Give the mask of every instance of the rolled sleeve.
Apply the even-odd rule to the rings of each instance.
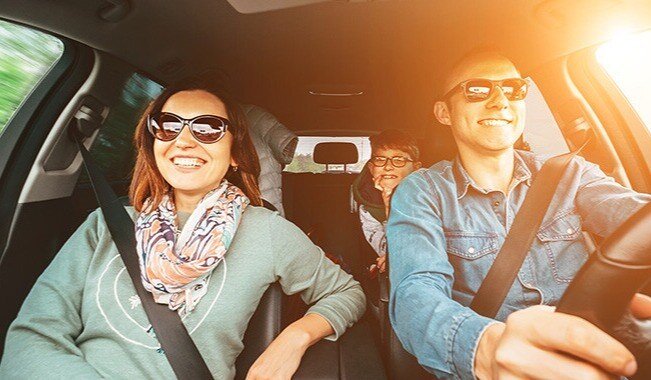
[[[450,348],[449,355],[452,359],[452,363],[459,378],[464,379],[470,379],[474,378],[474,366],[475,358],[479,341],[485,330],[491,325],[498,322],[494,320],[484,317],[472,312],[468,312],[455,316],[456,326],[453,327],[454,335]],[[468,342],[473,342],[469,350]]]
[[[607,176],[597,165],[586,161],[579,156],[572,164],[579,167],[574,170],[582,174],[575,180],[579,180],[576,202],[579,213],[584,221],[584,225],[588,231],[603,237],[608,236],[633,214],[651,201],[651,195],[636,192],[621,185],[612,178]]]

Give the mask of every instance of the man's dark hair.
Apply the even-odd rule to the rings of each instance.
[[[387,149],[394,149],[406,152],[412,160],[419,161],[420,153],[416,140],[412,135],[402,130],[394,129],[387,129],[376,135],[370,136],[370,141],[372,152],[382,148]]]

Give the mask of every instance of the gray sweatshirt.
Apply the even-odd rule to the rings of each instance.
[[[34,286],[8,332],[4,354],[0,368],[0,379],[67,378],[174,378],[174,374],[151,329],[145,313],[100,212],[95,210],[67,242]],[[235,358],[243,350],[242,338],[249,320],[266,288],[278,280],[287,294],[299,293],[305,302],[312,305],[307,313],[319,314],[329,321],[336,333],[329,339],[335,339],[362,315],[365,307],[365,299],[359,284],[329,260],[297,227],[274,212],[262,208],[249,206],[245,211],[229,251],[210,277],[208,292],[183,322],[216,379],[234,378],[235,372]]]

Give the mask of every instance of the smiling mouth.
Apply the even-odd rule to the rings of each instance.
[[[479,124],[485,126],[504,126],[510,124],[511,122],[510,120],[502,119],[484,119],[479,121]]]
[[[184,168],[190,168],[199,167],[205,163],[205,161],[195,157],[174,157],[172,160],[173,164],[176,166]]]
[[[381,175],[382,178],[387,179],[394,179],[398,177],[396,175],[386,174],[385,175]]]

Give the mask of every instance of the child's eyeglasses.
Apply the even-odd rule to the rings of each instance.
[[[414,161],[406,157],[400,156],[389,157],[381,156],[374,156],[368,161],[373,165],[377,167],[384,167],[390,161],[394,167],[404,167],[408,162],[412,162]]]

